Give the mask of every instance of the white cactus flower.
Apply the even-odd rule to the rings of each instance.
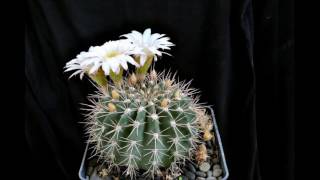
[[[157,33],[151,34],[151,29],[149,28],[142,33],[135,31],[130,32],[132,33],[125,34],[120,36],[126,37],[134,46],[140,49],[142,49],[143,53],[144,54],[137,54],[140,55],[140,65],[143,66],[149,56],[153,56],[155,61],[157,61],[157,56],[162,56],[162,53],[169,54],[163,51],[164,50],[170,50],[170,47],[175,45],[169,41],[170,39],[169,37],[165,37],[165,34],[159,34]]]
[[[111,70],[118,75],[121,67],[126,70],[128,69],[128,62],[138,67],[139,67],[139,64],[135,62],[135,61],[131,55],[136,54],[141,54],[141,50],[140,50],[127,40],[120,40],[116,41],[109,41],[101,46],[95,46],[89,48],[88,52],[82,52],[74,59],[68,62],[65,67],[66,68],[65,72],[76,70],[70,77],[79,74],[81,79],[85,73],[91,74],[95,74],[99,69],[101,67],[105,75],[109,75]]]

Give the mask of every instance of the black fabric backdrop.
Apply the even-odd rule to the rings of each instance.
[[[201,89],[203,102],[213,105],[220,129],[230,173],[230,180],[246,180],[293,179],[294,163],[294,58],[294,38],[293,1],[256,0],[192,0],[188,1],[176,0],[92,0],[88,1],[68,0],[29,0],[27,5],[25,39],[26,111],[25,127],[26,139],[32,154],[30,158],[37,169],[46,174],[46,179],[76,179],[85,145],[86,138],[83,133],[83,125],[78,122],[83,120],[80,109],[80,103],[85,103],[87,94],[94,90],[87,80],[81,81],[77,77],[68,81],[68,74],[63,73],[63,66],[81,51],[86,50],[92,45],[100,45],[109,39],[117,39],[119,35],[135,30],[141,31],[149,27],[155,32],[168,34],[176,45],[171,52],[173,57],[166,56],[157,63],[156,68],[160,70],[167,68],[178,70],[180,79],[194,79],[192,86]],[[39,174],[35,178],[43,179]]]

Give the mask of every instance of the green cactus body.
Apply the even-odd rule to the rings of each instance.
[[[101,95],[95,103],[99,108],[95,108],[96,112],[92,116],[92,120],[89,127],[90,141],[96,144],[96,152],[111,165],[122,166],[127,167],[127,174],[130,175],[137,169],[143,169],[151,175],[155,175],[161,167],[166,168],[173,168],[178,166],[178,164],[189,158],[191,153],[195,147],[199,132],[196,115],[193,109],[194,105],[194,100],[185,94],[186,90],[179,84],[175,84],[168,86],[165,85],[166,78],[158,80],[151,80],[147,77],[144,81],[135,85],[131,85],[124,83],[121,88],[111,87],[110,88],[117,91],[119,95],[118,99],[113,99],[111,95]],[[112,111],[108,108],[108,103],[112,103],[116,109]],[[161,103],[164,99],[168,100],[168,104],[162,105]]]

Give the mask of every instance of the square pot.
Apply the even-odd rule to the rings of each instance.
[[[219,151],[220,163],[221,166],[223,171],[222,180],[227,180],[229,176],[229,173],[227,165],[221,140],[220,135],[216,121],[212,108],[207,108],[210,110],[212,119],[213,121],[213,126],[214,134],[216,138],[216,143],[218,147]],[[79,172],[79,176],[80,180],[89,180],[89,176],[86,175],[86,161],[89,144],[87,144],[82,160]]]

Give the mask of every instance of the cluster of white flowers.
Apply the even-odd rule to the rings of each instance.
[[[169,37],[165,37],[165,34],[159,34],[157,33],[151,34],[151,29],[147,29],[142,33],[135,31],[130,32],[132,33],[125,34],[119,37],[123,37],[127,38],[114,41],[109,41],[105,43],[101,46],[90,47],[87,52],[82,52],[73,59],[67,63],[65,67],[67,69],[64,71],[76,71],[69,77],[80,74],[81,80],[84,74],[95,75],[101,67],[106,76],[110,75],[111,71],[118,75],[122,67],[126,71],[128,68],[128,63],[129,63],[137,67],[140,67],[144,65],[148,57],[152,57],[156,61],[158,56],[162,56],[164,50],[170,50],[170,47],[175,45],[169,41],[170,39]]]

